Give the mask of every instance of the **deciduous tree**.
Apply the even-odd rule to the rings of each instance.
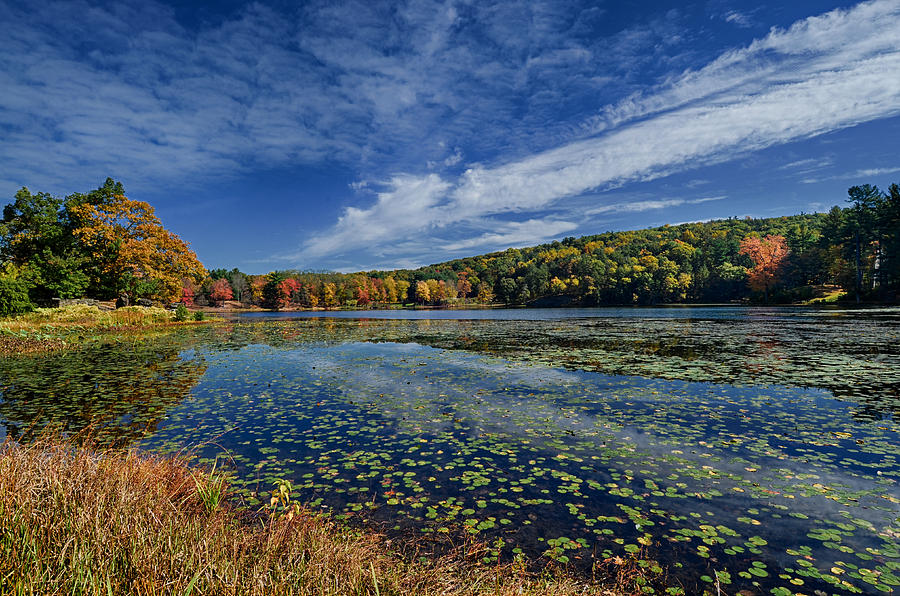
[[[284,308],[293,302],[299,301],[299,295],[300,283],[296,278],[288,277],[281,282],[280,287],[281,301],[280,308]]]
[[[84,272],[85,260],[67,226],[62,200],[45,193],[32,194],[26,187],[16,193],[14,202],[5,206],[0,224],[0,258],[20,268],[19,279],[29,290],[30,300],[47,305],[53,297],[69,298],[82,296],[88,285],[88,277]]]
[[[472,291],[472,286],[468,279],[466,272],[460,272],[457,282],[456,286],[457,292],[459,298],[465,299],[469,296]]]
[[[121,194],[113,194],[99,202],[77,201],[68,208],[74,225],[73,234],[86,250],[92,266],[90,270],[93,282],[108,292],[117,293],[125,292],[134,295],[145,295],[163,300],[171,300],[179,295],[183,277],[200,279],[207,273],[187,243],[163,227],[152,206],[145,202],[132,200]]]
[[[430,289],[428,283],[425,281],[417,281],[415,288],[415,294],[416,302],[423,304],[427,304],[431,299]]]
[[[230,284],[226,278],[219,278],[214,281],[210,289],[209,295],[210,299],[217,303],[224,304],[225,300],[233,300],[233,292]]]
[[[190,280],[186,279],[183,282],[181,297],[181,302],[188,306],[192,306],[194,304],[195,296],[195,291],[192,284]]]
[[[764,292],[766,302],[768,302],[769,291],[779,279],[780,268],[789,251],[784,236],[770,235],[763,238],[755,236],[748,236],[741,241],[739,252],[749,257],[754,265],[748,272],[748,283],[752,289]]]
[[[396,280],[397,294],[397,301],[401,303],[405,303],[407,302],[410,285],[409,281],[403,280]]]
[[[322,287],[322,304],[327,308],[332,308],[339,305],[339,301],[337,297],[337,289],[335,284],[331,282],[325,282]]]

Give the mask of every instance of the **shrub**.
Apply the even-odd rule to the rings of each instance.
[[[204,321],[206,318],[206,313],[203,311],[196,311],[194,314],[194,320],[197,321]]]
[[[180,322],[187,321],[189,317],[189,311],[183,303],[179,303],[175,310],[174,320]]]
[[[0,316],[10,316],[32,311],[34,307],[29,298],[27,288],[24,283],[18,280],[0,278]]]

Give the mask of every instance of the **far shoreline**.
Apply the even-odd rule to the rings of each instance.
[[[326,308],[322,307],[297,307],[274,309],[269,309],[256,306],[189,306],[188,309],[193,312],[201,311],[209,314],[298,313],[381,312],[397,311],[410,312],[483,310],[488,311],[519,310],[564,310],[587,309],[632,309],[636,310],[659,309],[724,308],[797,308],[821,310],[847,309],[862,310],[873,308],[894,307],[900,306],[892,302],[875,302],[835,301],[833,302],[811,302],[777,303],[768,304],[751,302],[697,303],[635,304],[609,304],[588,306],[574,304],[553,306],[545,305],[488,304],[418,305],[396,305],[369,307],[359,307],[353,306]]]

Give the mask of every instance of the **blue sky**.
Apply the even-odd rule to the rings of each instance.
[[[0,2],[5,37],[0,49],[0,190],[8,201],[21,186],[62,195],[98,187],[108,175],[124,183],[128,196],[153,203],[165,225],[189,241],[207,267],[239,267],[250,274],[290,268],[342,270],[408,267],[570,236],[732,216],[772,216],[825,210],[845,200],[848,186],[869,182],[884,187],[900,178],[900,0],[770,3],[717,0],[690,2],[461,1],[253,3],[131,2]]]

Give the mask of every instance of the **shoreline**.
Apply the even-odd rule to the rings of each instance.
[[[227,480],[222,474],[189,465],[186,458],[165,457],[133,450],[97,450],[47,436],[25,446],[7,439],[0,447],[0,534],[17,538],[0,544],[0,572],[16,593],[77,591],[156,594],[185,593],[226,594],[441,594],[558,595],[593,594],[611,596],[639,591],[649,581],[647,572],[626,561],[609,562],[608,579],[590,581],[576,578],[563,566],[551,566],[540,572],[528,571],[522,561],[503,563],[480,561],[491,546],[472,541],[457,545],[444,554],[423,556],[415,544],[400,544],[373,530],[356,529],[296,504],[286,484],[274,486],[267,506],[255,512],[227,501]]]
[[[192,312],[203,312],[212,314],[319,312],[327,313],[342,312],[391,311],[444,311],[467,310],[521,310],[528,309],[541,310],[596,309],[600,311],[607,309],[633,309],[637,311],[648,309],[722,308],[765,308],[860,309],[900,306],[900,304],[892,302],[865,302],[857,303],[853,301],[829,302],[814,302],[804,302],[779,304],[743,303],[670,303],[649,305],[625,304],[611,304],[595,306],[570,305],[566,306],[550,306],[487,304],[449,305],[443,306],[395,306],[362,308],[358,307],[338,307],[334,308],[312,307],[297,307],[278,309],[268,309],[257,306],[239,307],[233,306],[217,307],[213,306],[195,307],[187,307]]]

